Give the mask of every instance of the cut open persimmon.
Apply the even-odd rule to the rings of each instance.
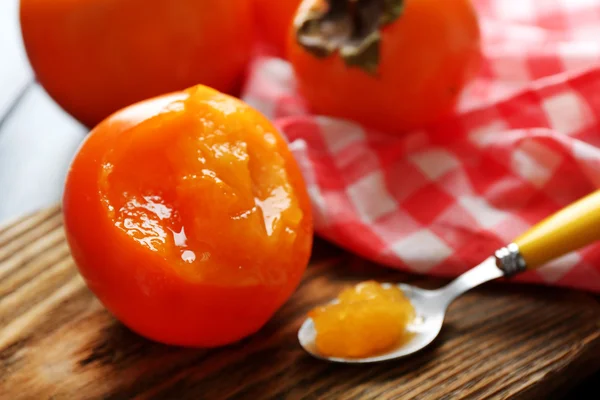
[[[312,219],[309,201],[300,172],[284,140],[266,118],[241,101],[203,86],[138,103],[111,116],[92,131],[73,161],[66,184],[64,199],[65,227],[75,260],[89,287],[115,316],[138,333],[161,342],[197,346],[211,346],[229,343],[257,331],[291,295],[297,286],[308,261],[312,240]]]

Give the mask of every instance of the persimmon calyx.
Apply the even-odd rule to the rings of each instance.
[[[381,40],[380,29],[395,21],[402,13],[404,0],[315,0],[307,7],[301,7],[294,21],[296,39],[301,46],[316,57],[325,58],[337,51],[347,66],[358,67],[370,74],[375,74],[378,70]]]

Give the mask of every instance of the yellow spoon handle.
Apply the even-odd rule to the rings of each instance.
[[[524,262],[523,267],[527,269],[535,269],[563,255],[581,248],[595,241],[600,239],[600,189],[573,203],[537,224],[514,241]]]

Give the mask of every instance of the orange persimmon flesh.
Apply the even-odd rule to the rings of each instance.
[[[374,281],[367,281],[359,284],[354,287],[345,289],[338,297],[335,303],[313,309],[309,314],[313,321],[317,334],[315,343],[318,351],[325,356],[351,358],[372,356],[385,351],[398,345],[409,338],[409,334],[406,330],[406,326],[414,317],[414,310],[410,302],[397,286],[385,287]]]
[[[115,148],[104,159],[105,170],[111,172],[101,179],[101,184],[106,187],[105,200],[115,209],[111,216],[117,226],[142,245],[178,263],[176,270],[188,279],[217,281],[234,280],[240,284],[261,272],[248,267],[238,268],[251,260],[259,260],[270,257],[279,259],[294,244],[296,233],[304,213],[287,178],[284,159],[278,150],[275,134],[264,131],[264,126],[257,122],[253,132],[248,129],[253,122],[240,119],[239,113],[229,113],[228,108],[236,107],[235,101],[223,95],[215,95],[209,102],[196,95],[181,103],[182,111],[147,121],[116,140]],[[204,262],[201,268],[194,266],[196,260]]]
[[[307,265],[312,245],[312,220],[310,203],[301,173],[284,139],[264,116],[241,101],[199,84],[187,90],[146,100],[121,110],[105,120],[92,131],[76,155],[68,174],[63,202],[66,232],[73,257],[88,286],[108,309],[129,328],[148,338],[168,344],[209,347],[231,343],[252,334],[262,327],[295,290]]]

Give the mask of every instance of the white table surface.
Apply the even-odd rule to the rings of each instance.
[[[0,224],[41,208],[53,205],[60,201],[65,175],[71,159],[86,133],[86,129],[62,110],[35,81],[22,44],[18,18],[18,0],[0,0]]]

